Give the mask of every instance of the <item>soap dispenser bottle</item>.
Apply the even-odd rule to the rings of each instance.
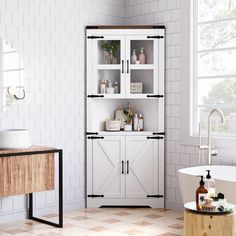
[[[210,174],[210,170],[205,170],[209,173],[207,173],[205,182],[207,190],[208,190],[208,198],[214,198],[215,196],[215,191],[216,193],[215,188],[215,183],[214,179],[212,179]]]
[[[198,176],[196,177],[201,177],[201,179],[199,183],[201,185],[197,188],[196,193],[196,206],[197,210],[201,210],[202,209],[202,205],[205,203],[205,199],[207,196],[208,191],[207,190],[204,186],[205,182],[203,180],[203,176]]]
[[[146,62],[146,57],[144,52],[144,48],[143,47],[140,49],[139,58],[140,64],[145,64]]]
[[[137,59],[136,50],[134,49],[132,53],[132,55],[131,60],[132,64],[136,64]]]

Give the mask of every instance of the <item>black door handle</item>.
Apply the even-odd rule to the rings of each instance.
[[[129,174],[129,161],[127,161],[127,174]]]
[[[127,75],[129,72],[129,60],[127,60]]]
[[[124,71],[124,60],[122,60],[122,72],[121,72],[123,75]]]
[[[122,169],[121,173],[124,174],[124,161],[122,160],[121,164],[122,162]]]

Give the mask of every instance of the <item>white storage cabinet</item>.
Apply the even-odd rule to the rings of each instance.
[[[87,92],[86,96],[87,116],[87,162],[87,189],[86,194],[88,207],[99,207],[105,205],[139,205],[155,207],[164,207],[164,86],[164,47],[165,31],[164,26],[143,26],[138,27],[134,26],[127,27],[117,26],[88,26],[86,34],[87,40]],[[125,107],[128,102],[133,105],[138,113],[143,113],[144,119],[144,131],[135,131],[127,132],[123,131],[113,132],[109,132],[105,131],[105,119],[114,119],[114,113],[120,106]],[[145,64],[132,64],[132,51],[145,47],[145,52],[146,60]],[[101,88],[101,80],[110,81],[114,84],[118,84],[118,93],[102,93]],[[111,43],[115,42],[117,51],[115,57],[105,53],[104,48],[105,43]],[[132,88],[133,83],[142,84],[142,91],[137,93]],[[137,57],[139,53],[137,50]]]

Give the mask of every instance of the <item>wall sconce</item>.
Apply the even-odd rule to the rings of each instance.
[[[17,100],[23,100],[25,97],[25,92],[24,88],[21,88],[21,93],[20,91],[19,93],[20,89],[18,89],[14,86],[9,86],[7,89],[7,91],[8,95],[12,96]]]

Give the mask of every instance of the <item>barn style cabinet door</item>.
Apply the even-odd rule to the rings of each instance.
[[[91,143],[92,147],[91,157],[90,155],[92,165],[90,166],[89,173],[91,180],[91,185],[92,187],[88,193],[88,195],[94,195],[95,197],[108,198],[125,198],[125,181],[124,168],[125,160],[124,162],[125,150],[125,138],[121,136],[105,136],[100,139],[92,139]]]
[[[159,170],[158,155],[158,147],[159,143],[157,139],[149,139],[145,136],[131,136],[126,138],[126,170],[127,168],[126,175],[126,198],[147,198],[148,195],[154,195],[158,194],[158,188],[159,182],[158,184],[159,175],[158,168]]]

